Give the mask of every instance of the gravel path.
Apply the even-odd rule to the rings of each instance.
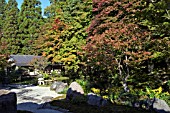
[[[43,100],[44,97],[50,98],[54,97],[53,98],[63,95],[62,94],[58,94],[54,91],[51,91],[49,87],[30,86],[18,85],[19,86],[15,85],[12,85],[8,86],[9,90],[16,93],[17,95],[17,109],[20,110],[25,110],[30,111],[34,113],[62,113],[62,112],[57,110],[40,108],[47,100]]]

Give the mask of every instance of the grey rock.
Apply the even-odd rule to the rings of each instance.
[[[50,89],[51,90],[56,90],[57,87],[63,83],[64,82],[59,81],[55,81],[51,84]]]
[[[69,87],[72,91],[75,91],[81,93],[79,94],[84,94],[84,91],[82,87],[76,82],[72,82]]]
[[[167,103],[163,100],[159,99],[156,98],[153,104],[153,109],[158,113],[170,113],[170,108]]]
[[[56,93],[58,93],[64,90],[65,87],[66,89],[67,83],[61,83],[57,88],[56,86],[56,91],[55,89]]]
[[[12,92],[9,92],[4,90],[0,90],[0,113],[17,113],[17,100],[16,93]]]
[[[66,99],[69,100],[75,99],[75,98],[84,96],[84,91],[82,87],[76,82],[72,82],[70,85],[68,91],[67,89]]]
[[[98,106],[101,107],[99,106],[104,106],[108,104],[108,101],[99,96],[97,96],[97,95],[93,93],[90,93],[87,95],[88,99],[87,103],[90,105]]]
[[[42,97],[42,99],[43,102],[48,102],[52,101],[53,97],[49,96],[46,96]]]

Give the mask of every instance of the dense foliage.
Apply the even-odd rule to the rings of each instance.
[[[34,40],[38,37],[38,33],[40,33],[40,26],[42,25],[42,21],[43,22],[41,13],[42,13],[40,4],[42,3],[38,0],[34,0],[28,1],[30,0],[24,0],[24,1],[21,7],[21,11],[20,11],[18,20],[19,28],[19,36],[18,34],[19,42],[17,43],[20,43],[20,48],[19,52],[23,54],[35,54],[34,51]]]
[[[5,18],[5,13],[4,15],[6,2],[5,0],[0,0],[0,37],[2,37],[3,33],[2,31],[4,18]]]
[[[7,43],[8,48],[6,49],[12,54],[16,54],[18,51],[20,47],[19,46],[17,43],[16,39],[18,32],[18,21],[17,23],[19,10],[17,7],[18,4],[17,4],[16,0],[9,0],[6,6],[5,7],[5,13],[4,13],[5,15],[3,29],[3,37],[4,39]]]
[[[51,61],[55,63],[59,62],[63,62],[64,65],[69,74],[73,74],[76,73],[79,67],[80,62],[80,57],[77,53],[81,51],[82,51],[82,46],[85,45],[85,40],[88,35],[87,36],[86,30],[88,27],[90,23],[91,17],[91,1],[89,0],[67,0],[65,1],[60,1],[52,3],[52,8],[54,4],[56,8],[56,19],[50,24],[50,28],[48,24],[47,26],[46,33],[39,38],[38,41],[39,42],[43,40],[42,48],[44,48],[43,53],[43,55],[47,56]],[[46,12],[49,8],[51,7],[47,7]],[[72,76],[72,77],[76,78],[73,76]]]
[[[170,72],[169,61],[170,54],[169,52],[170,48],[169,44],[170,40],[168,32],[169,32],[169,10],[166,1],[159,1],[154,3],[145,1],[129,0],[118,1],[110,0],[93,0],[93,13],[94,17],[88,30],[89,34],[85,48],[86,53],[87,57],[87,72],[89,76],[91,81],[97,88],[102,89],[100,92],[102,94],[107,94],[112,98],[116,98],[124,92],[128,92],[132,93],[137,92],[139,93],[141,89],[145,90],[146,86],[152,89],[162,86],[164,91],[169,91],[168,81]],[[121,90],[124,88],[124,91]],[[121,85],[123,86],[121,89]]]
[[[91,88],[99,94],[113,100],[119,99],[125,93],[129,93],[140,97],[145,96],[153,97],[153,95],[167,100],[168,91],[170,90],[170,35],[170,0],[161,0],[155,1],[149,0],[120,0],[122,1],[114,0],[50,0],[50,5],[44,11],[44,15],[47,17],[43,17],[40,5],[42,3],[38,0],[24,0],[19,11],[16,0],[8,0],[8,4],[4,0],[0,0],[0,41],[1,39],[0,48],[0,62],[1,68],[7,65],[6,64],[7,54],[34,54],[43,56],[50,62],[54,64],[61,63],[64,65],[65,71],[65,76],[69,77],[71,82],[76,79],[80,79],[85,82],[86,81],[90,82],[89,88]],[[39,65],[43,65],[36,60],[33,65],[38,69]],[[45,67],[47,62],[42,59],[41,60]]]
[[[5,50],[7,47],[5,42],[0,42],[0,71],[5,68],[8,64],[7,57],[8,59],[8,54],[9,53],[5,52]]]
[[[152,52],[148,51],[146,46],[151,44],[146,43],[149,41],[150,42],[149,36],[149,32],[145,30],[140,28],[135,22],[134,17],[135,19],[135,14],[138,9],[136,9],[138,2],[134,1],[129,2],[127,1],[118,2],[114,1],[108,1],[102,2],[104,1],[97,2],[99,1],[93,1],[93,12],[96,18],[93,20],[89,29],[89,36],[85,50],[87,52],[88,64],[90,68],[94,66],[96,67],[91,69],[92,73],[91,77],[93,78],[93,81],[97,81],[94,79],[99,79],[100,83],[110,83],[103,88],[108,88],[108,85],[113,85],[114,80],[119,80],[115,83],[121,82],[124,87],[125,91],[128,91],[127,85],[126,83],[129,77],[135,73],[137,67],[144,61],[151,57],[152,57]],[[106,72],[109,76],[105,76]]]

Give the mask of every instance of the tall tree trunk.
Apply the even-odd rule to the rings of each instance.
[[[123,79],[122,81],[122,85],[123,87],[125,92],[129,92],[129,89],[127,84],[127,80],[129,76],[129,75],[128,73],[126,77],[123,77],[122,69],[123,67],[121,65],[121,58],[120,61],[117,59],[116,60],[118,64],[119,74]],[[129,69],[128,68],[128,70],[129,70]]]
[[[129,72],[129,68],[128,63],[125,63],[126,69],[126,75],[123,81],[123,85],[124,89],[125,92],[129,92],[129,87],[128,89],[127,81],[130,75]],[[126,54],[125,58],[127,62],[128,60],[128,58]]]

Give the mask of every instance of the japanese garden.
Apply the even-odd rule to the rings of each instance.
[[[170,22],[170,0],[49,0],[50,5],[42,10],[41,4],[44,0],[24,0],[19,8],[16,0],[0,0],[0,101],[1,99],[1,89],[9,87],[11,90],[11,85],[28,85],[42,88],[42,90],[55,90],[57,96],[51,99],[48,95],[42,98],[49,101],[42,101],[45,103],[40,108],[46,107],[49,109],[57,110],[61,113],[146,113],[170,113]],[[34,113],[26,110],[19,110],[15,112],[10,113]],[[21,93],[16,93],[16,97],[20,99]],[[33,91],[34,89],[24,89],[25,92]],[[19,91],[15,89],[10,91]]]

